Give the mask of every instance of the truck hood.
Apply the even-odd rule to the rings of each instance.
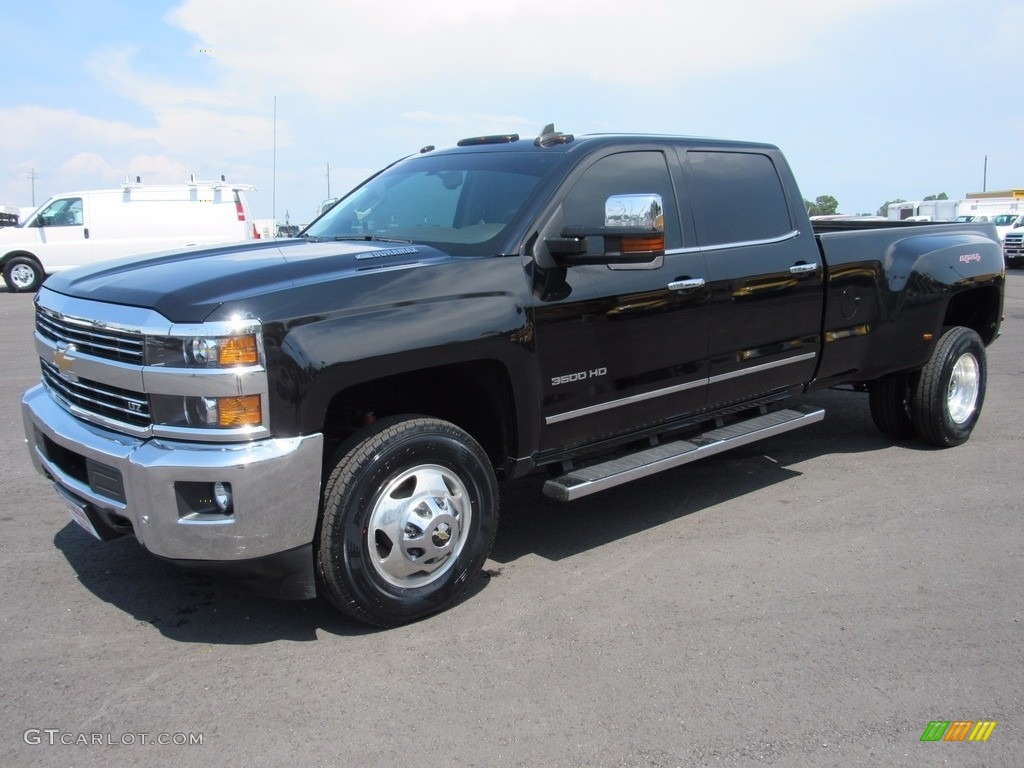
[[[244,243],[198,249],[185,249],[119,259],[57,273],[46,279],[45,288],[65,295],[97,301],[154,309],[169,320],[176,323],[201,322],[222,304],[240,299],[270,294],[302,285],[336,280],[387,269],[410,268],[420,264],[451,260],[449,256],[429,246],[402,243],[351,241],[318,242],[300,239]]]

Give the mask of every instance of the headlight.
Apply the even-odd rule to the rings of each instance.
[[[259,342],[256,333],[230,336],[158,337],[146,337],[146,364],[151,366],[219,368],[260,365]]]

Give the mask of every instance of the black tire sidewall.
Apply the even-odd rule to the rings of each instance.
[[[373,438],[362,441],[338,463],[342,479],[325,500],[325,519],[320,548],[320,571],[330,599],[338,606],[361,619],[384,626],[407,622],[442,610],[456,602],[469,587],[486,560],[496,531],[498,501],[493,472],[485,454],[470,438],[452,425],[421,419],[398,424],[407,428],[401,436],[378,447]],[[390,481],[409,468],[426,464],[443,466],[456,474],[465,486],[471,506],[472,514],[465,542],[455,561],[438,580],[419,588],[400,588],[386,581],[378,574],[371,561],[367,531],[370,516],[377,500]],[[337,508],[332,516],[329,507]]]
[[[928,442],[941,447],[950,447],[962,444],[970,437],[980,415],[985,397],[987,373],[987,363],[984,345],[976,332],[966,327],[956,327],[945,330],[932,357],[921,371],[914,393],[912,408],[914,423],[919,435]],[[947,399],[948,388],[954,368],[964,354],[972,354],[979,365],[978,391],[972,414],[966,421],[958,424],[950,416]]]
[[[900,374],[889,378],[873,382],[869,388],[869,404],[873,422],[882,433],[896,440],[906,440],[916,437],[917,433],[910,412],[910,405],[915,384],[915,378],[909,374]]]

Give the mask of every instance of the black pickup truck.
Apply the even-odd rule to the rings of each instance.
[[[783,155],[772,145],[652,135],[567,135],[549,127],[534,140],[512,134],[469,138],[448,149],[426,148],[378,173],[330,208],[297,238],[158,254],[53,275],[37,294],[35,339],[43,380],[23,396],[24,422],[33,463],[54,484],[73,518],[99,539],[130,535],[162,559],[229,570],[283,598],[321,595],[363,622],[392,626],[448,607],[463,595],[488,557],[499,516],[498,480],[546,469],[545,494],[566,501],[820,420],[823,411],[790,398],[841,384],[865,391],[875,423],[887,435],[949,447],[967,440],[981,412],[986,382],[986,347],[999,333],[1005,277],[999,243],[990,225],[908,225],[869,229],[837,221],[814,233]]]

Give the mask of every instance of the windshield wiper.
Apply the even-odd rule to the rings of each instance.
[[[335,234],[335,236],[326,238],[320,238],[309,234],[305,234],[304,239],[312,241],[316,243],[326,243],[332,241],[352,240],[359,241],[363,241],[367,243],[411,243],[414,241],[408,240],[402,240],[399,238],[383,238],[376,234]]]

